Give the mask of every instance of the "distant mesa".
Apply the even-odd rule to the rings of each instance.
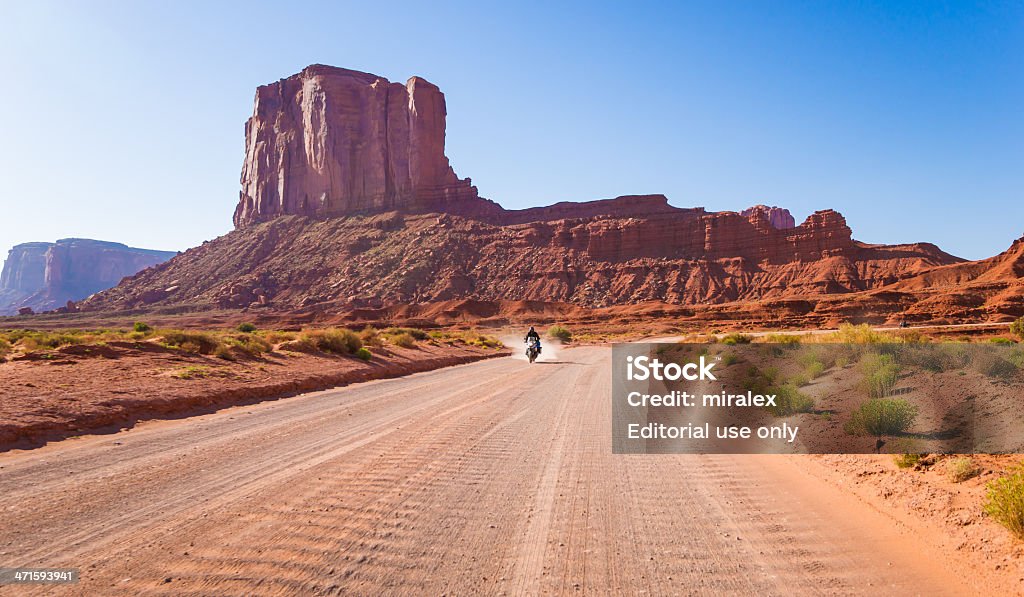
[[[58,309],[68,310],[70,301],[78,301],[117,284],[121,279],[154,265],[167,261],[177,253],[134,248],[118,243],[76,238],[68,238],[52,242],[32,242],[17,245],[10,250],[0,273],[0,315],[26,314]]]

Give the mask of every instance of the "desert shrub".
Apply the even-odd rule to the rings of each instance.
[[[364,346],[371,346],[378,347],[382,345],[383,341],[380,332],[371,326],[366,326],[359,334],[361,340]]]
[[[762,370],[752,364],[746,371],[740,382],[741,389],[752,391],[756,393],[771,393],[767,391],[774,386],[780,377],[777,368],[773,367],[768,367]]]
[[[552,338],[554,338],[564,343],[572,340],[572,332],[566,327],[559,325],[553,325],[547,331],[547,335]]]
[[[787,416],[798,413],[808,412],[814,407],[814,400],[809,396],[800,392],[796,387],[790,384],[785,384],[772,389],[768,394],[776,394],[775,407],[770,406],[765,408],[774,415],[780,417]]]
[[[251,333],[256,331],[257,327],[253,323],[247,322],[243,322],[238,325],[237,328],[238,331],[244,333]]]
[[[366,347],[360,347],[353,355],[365,361],[370,361],[372,358],[372,354]]]
[[[1023,340],[1024,340],[1024,316],[1016,320],[1010,324],[1010,332]]]
[[[726,335],[722,338],[721,342],[726,345],[747,344],[751,343],[753,339],[751,336],[734,332]]]
[[[921,455],[916,453],[899,453],[893,455],[893,459],[896,465],[900,468],[910,468],[918,464],[921,459]]]
[[[950,459],[945,462],[945,471],[950,480],[957,483],[965,481],[975,476],[980,472],[978,468],[970,457],[963,456]]]
[[[763,337],[764,343],[785,345],[786,346],[794,346],[799,345],[801,340],[799,335],[795,334],[783,334],[776,333],[772,334],[769,334]]]
[[[1017,343],[1013,339],[1002,337],[990,338],[989,342],[994,344],[1005,345],[1013,345]]]
[[[721,364],[723,367],[727,367],[737,362],[738,358],[735,354],[727,352],[721,355]]]
[[[271,346],[286,342],[294,341],[298,335],[294,332],[278,331],[271,331],[263,333],[263,337]]]
[[[160,330],[161,343],[166,346],[174,348],[179,348],[186,351],[204,354],[213,354],[222,344],[220,340],[214,335],[207,332],[176,330]]]
[[[391,336],[401,334],[409,334],[413,339],[418,341],[427,340],[430,338],[430,334],[423,330],[415,328],[397,327],[391,327],[384,331],[385,334]]]
[[[1017,468],[1013,473],[988,483],[986,499],[983,510],[988,516],[1005,527],[1019,539],[1024,539],[1024,468]]]
[[[904,432],[912,426],[918,414],[917,407],[902,399],[876,398],[861,404],[859,408],[854,412],[846,425],[847,432],[859,435],[869,435],[877,437],[888,436],[893,436]]]
[[[229,347],[237,349],[245,353],[255,356],[263,353],[272,351],[273,346],[267,339],[251,333],[242,333],[244,334],[233,336],[228,336],[224,338],[224,343]]]
[[[338,354],[352,354],[362,347],[362,342],[359,336],[353,331],[342,328],[331,328],[327,329],[303,331],[297,341],[304,346],[326,352]]]
[[[892,340],[882,333],[874,330],[867,324],[854,325],[849,323],[845,323],[840,326],[838,331],[833,334],[829,335],[829,339],[834,342],[853,344],[873,344],[887,342]]]
[[[0,338],[0,359],[3,359],[11,350],[11,345],[6,339]]]
[[[893,356],[889,354],[869,353],[864,354],[860,362],[860,366],[863,376],[862,384],[871,398],[883,398],[891,394],[898,380],[900,369]]]
[[[395,345],[404,348],[412,348],[416,345],[416,341],[412,335],[406,332],[402,332],[388,336],[388,340]]]
[[[133,331],[138,333],[142,333],[144,334],[152,331],[152,327],[143,322],[135,322],[133,326]]]
[[[236,357],[228,346],[224,345],[221,345],[214,349],[213,355],[217,357],[226,360],[231,361],[235,361]]]

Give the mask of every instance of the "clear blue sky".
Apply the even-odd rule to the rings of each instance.
[[[637,193],[665,193],[674,205],[734,211],[759,202],[786,206],[801,220],[817,208],[841,210],[859,240],[890,243],[928,240],[957,255],[977,259],[1000,252],[1024,233],[1024,7],[1020,2],[733,2],[528,4],[524,3],[62,2],[0,0],[0,127],[0,251],[20,242],[75,236],[117,241],[150,248],[183,250],[229,231],[243,155],[243,123],[251,112],[254,89],[318,62],[367,71],[401,82],[416,73],[441,86],[448,100],[448,154],[459,176],[471,176],[483,195],[512,208]]]

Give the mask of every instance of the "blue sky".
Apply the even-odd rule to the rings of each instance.
[[[1024,9],[1021,3],[851,2],[509,3],[12,2],[0,0],[0,131],[0,251],[21,242],[76,236],[118,241],[149,248],[184,250],[228,231],[239,188],[244,122],[251,113],[254,89],[318,62],[372,72],[398,82],[419,74],[442,87],[448,102],[448,155],[459,176],[471,176],[483,195],[511,208],[637,193],[665,193],[674,205],[734,211],[759,202],[789,207],[799,221],[816,209],[834,208],[844,213],[858,240],[887,243],[929,241],[957,255],[976,259],[1000,252],[1024,233]]]

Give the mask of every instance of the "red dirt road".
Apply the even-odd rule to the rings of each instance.
[[[0,455],[0,566],[71,567],[81,569],[81,584],[69,586],[0,587],[0,593],[145,594],[609,594],[971,594],[984,588],[961,584],[970,580],[923,539],[897,527],[884,514],[806,473],[806,459],[768,456],[623,456],[610,453],[610,348],[588,347],[561,351],[560,362],[531,365],[508,357],[225,411],[184,420],[154,422],[120,434],[73,439],[34,450]]]

